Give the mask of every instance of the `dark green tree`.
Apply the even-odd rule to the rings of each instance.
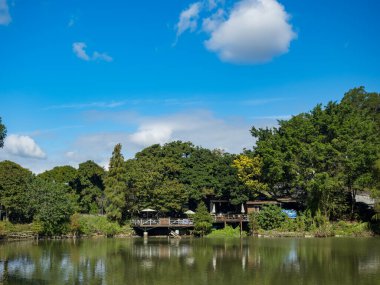
[[[194,215],[194,234],[202,237],[206,235],[211,232],[212,226],[212,218],[209,212],[208,211],[206,206],[202,200],[198,205],[198,206]]]
[[[34,176],[31,171],[28,170],[13,162],[7,160],[0,162],[0,208],[6,218],[13,222],[25,222],[30,221],[31,217],[28,211],[28,206],[30,202],[28,199],[28,190],[29,186],[33,180]]]
[[[106,212],[109,219],[121,222],[126,210],[127,203],[126,199],[127,185],[127,174],[124,159],[121,153],[122,144],[117,144],[114,149],[109,165],[109,169],[104,182],[105,188],[105,195],[107,202]]]
[[[2,124],[2,120],[0,116],[0,147],[1,149],[4,145],[4,142],[7,132],[6,128],[4,124]]]
[[[104,184],[103,180],[105,175],[104,169],[94,162],[90,160],[80,164],[77,172],[76,183],[76,189],[79,196],[79,203],[81,212],[86,213],[96,214],[104,212]]]
[[[38,178],[37,177],[31,185],[28,196],[31,210],[34,220],[42,225],[43,233],[49,236],[52,236],[62,234],[66,232],[70,220],[70,216],[74,213],[75,205],[67,191],[64,184],[51,182]]]
[[[310,112],[297,115],[286,121],[279,121],[279,127],[271,129],[260,129],[252,128],[251,133],[257,140],[253,153],[260,156],[263,160],[262,173],[263,178],[273,195],[280,196],[286,196],[291,195],[314,213],[319,210],[325,215],[333,219],[342,217],[349,214],[353,215],[356,191],[369,191],[374,187],[373,166],[379,155],[380,136],[379,138],[380,126],[378,119],[379,101],[380,94],[367,94],[362,87],[348,91],[340,103],[330,102],[324,108],[319,104]]]

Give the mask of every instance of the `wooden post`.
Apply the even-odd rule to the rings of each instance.
[[[242,227],[243,225],[242,220],[242,216],[240,216],[240,237],[242,237]]]

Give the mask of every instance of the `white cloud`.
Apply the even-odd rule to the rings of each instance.
[[[206,48],[217,53],[222,60],[235,63],[259,63],[268,61],[278,55],[288,52],[290,43],[296,36],[295,32],[292,30],[292,26],[288,23],[290,17],[287,13],[282,5],[275,0],[242,0],[234,6],[228,17],[228,19],[218,25],[211,32],[210,39],[205,42]]]
[[[14,161],[38,174],[59,165],[70,165],[77,167],[79,163],[89,160],[93,160],[100,165],[107,168],[114,146],[118,143],[122,144],[125,158],[132,158],[135,153],[150,145],[157,143],[162,144],[177,140],[190,141],[197,145],[211,149],[219,148],[231,153],[239,153],[244,148],[251,148],[255,141],[249,131],[253,124],[257,127],[268,127],[277,125],[278,116],[274,117],[251,117],[249,122],[239,117],[219,117],[207,110],[197,110],[191,109],[187,111],[174,113],[168,115],[146,116],[129,111],[112,111],[108,109],[100,111],[82,112],[82,118],[87,127],[78,137],[75,132],[66,133],[60,132],[61,128],[49,130],[57,134],[53,136],[40,135],[39,140],[44,140],[49,152],[48,157],[30,136],[9,135],[5,143],[5,147],[0,150],[0,161],[7,159]],[[94,131],[101,125],[110,124],[118,131]],[[35,158],[46,158],[45,160]]]
[[[73,51],[76,56],[81,59],[87,61],[94,61],[99,60],[109,62],[113,61],[113,58],[106,53],[101,53],[97,51],[94,51],[91,57],[86,51],[87,45],[83,42],[74,42],[72,46]]]
[[[79,58],[84,60],[89,61],[90,59],[89,55],[86,53],[85,48],[88,46],[83,42],[74,42],[73,45],[72,44],[74,54]]]
[[[94,108],[114,108],[122,106],[126,104],[126,101],[111,101],[109,102],[100,102],[82,103],[66,104],[58,105],[54,105],[44,108],[44,110],[59,109],[75,109]]]
[[[198,20],[201,19],[202,23],[201,30],[209,35],[209,39],[204,42],[205,46],[209,51],[217,53],[220,59],[227,62],[249,64],[261,63],[269,61],[274,57],[288,52],[291,41],[297,37],[297,36],[289,22],[290,16],[282,5],[276,0],[241,0],[231,7],[226,7],[224,1],[220,0],[203,0],[203,2],[196,2],[190,5],[188,9],[184,11],[180,14],[180,20],[177,26],[177,37],[187,30],[194,31],[198,26]]]
[[[168,116],[141,119],[139,125],[138,130],[129,136],[129,141],[141,147],[145,147],[155,143],[161,144],[176,140],[188,141],[192,141],[194,144],[213,149],[216,148],[222,148],[229,152],[240,152],[243,148],[252,146],[252,139],[249,133],[250,125],[245,121],[238,119],[226,119],[216,118],[210,111],[192,111],[184,113],[178,113]]]
[[[100,53],[95,51],[93,54],[92,59],[95,60],[102,60],[108,62],[114,61],[113,60],[113,58],[107,54],[105,53]]]
[[[197,23],[199,15],[200,9],[201,11],[202,4],[201,2],[197,2],[192,4],[187,9],[181,12],[179,19],[179,21],[176,26],[177,26],[177,36],[181,35],[181,34],[187,30],[194,31],[197,27]]]
[[[213,14],[210,17],[203,19],[202,26],[203,31],[211,33],[214,31],[223,23],[225,15],[226,14],[224,10],[220,8]]]
[[[0,25],[5,25],[5,26],[10,24],[12,20],[12,19],[9,12],[9,8],[7,2],[7,0],[0,0]]]
[[[1,151],[9,155],[13,156],[17,156],[26,158],[45,159],[46,155],[42,150],[31,137],[22,135],[10,134],[5,140],[4,149]]]

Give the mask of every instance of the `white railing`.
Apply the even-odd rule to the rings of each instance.
[[[151,219],[132,219],[131,221],[132,225],[137,226],[187,226],[192,226],[193,224],[193,220],[188,218],[161,218],[155,219],[149,218]]]

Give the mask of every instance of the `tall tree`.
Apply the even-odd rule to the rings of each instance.
[[[263,163],[261,157],[258,156],[250,157],[246,155],[238,155],[233,161],[232,166],[237,169],[237,173],[238,179],[247,187],[245,187],[247,191],[243,191],[246,193],[240,193],[239,197],[234,197],[234,199],[240,200],[239,203],[247,202],[246,201],[251,198],[254,198],[264,191],[267,191],[267,185],[262,182],[261,174],[262,168]]]
[[[75,205],[72,200],[70,195],[68,194],[64,184],[51,182],[38,178],[36,178],[31,185],[28,197],[30,204],[31,211],[32,211],[34,220],[42,224],[43,232],[47,235],[56,235],[64,233],[71,216],[75,209]]]
[[[105,188],[105,195],[107,202],[106,212],[109,219],[121,222],[126,209],[126,202],[127,174],[124,159],[121,153],[122,144],[117,144],[114,148],[110,161],[109,165],[109,169],[104,182]]]
[[[211,232],[212,226],[212,218],[209,212],[208,211],[206,206],[203,201],[199,203],[194,216],[194,234],[198,235],[199,236],[204,236]]]
[[[378,115],[380,108],[380,94],[373,93],[367,94],[362,87],[348,91],[340,103],[330,102],[324,108],[319,104],[310,112],[297,115],[286,121],[279,121],[279,127],[272,129],[260,129],[252,128],[252,135],[258,140],[253,152],[263,158],[263,177],[270,187],[271,191],[281,195],[290,194],[302,201],[305,206],[315,212],[320,211],[331,218],[338,218],[346,214],[353,214],[356,192],[364,190],[369,191],[374,184],[373,166],[380,153],[380,124]]]
[[[4,124],[2,124],[2,120],[0,116],[0,147],[1,149],[4,145],[4,141],[7,133],[6,128]]]
[[[14,222],[26,222],[30,220],[28,208],[29,203],[28,196],[28,190],[29,186],[34,178],[32,172],[28,170],[13,162],[7,160],[0,162],[0,209],[6,213],[6,217],[10,220]]]
[[[104,190],[104,184],[103,180],[105,175],[105,170],[93,161],[87,161],[80,164],[77,172],[76,183],[77,192],[79,196],[79,203],[81,212],[86,213],[90,213],[94,214],[103,213]]]

